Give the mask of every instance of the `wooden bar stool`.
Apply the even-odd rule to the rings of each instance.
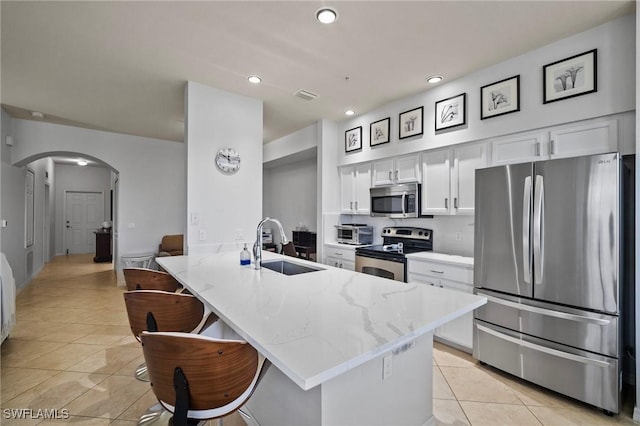
[[[142,332],[141,338],[145,360],[147,364],[153,392],[167,412],[159,416],[144,415],[137,424],[171,424],[175,426],[185,426],[211,419],[220,419],[240,409],[249,398],[271,364],[245,341],[217,339],[195,334],[171,332]]]
[[[123,293],[131,330],[138,341],[140,341],[140,334],[144,331],[174,331],[190,333],[198,333],[215,322],[219,318],[210,312],[205,315],[204,305],[194,295],[154,290],[138,290]],[[146,364],[142,364],[136,369],[135,377],[143,381],[148,381]]]
[[[174,292],[182,288],[179,282],[172,276],[165,272],[150,269],[131,267],[133,268],[124,268],[123,272],[127,288],[128,291],[141,290],[160,290],[170,292]]]

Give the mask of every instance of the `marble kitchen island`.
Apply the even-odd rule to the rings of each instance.
[[[259,270],[239,264],[239,252],[157,258],[158,264],[175,277],[223,321],[269,360],[273,364],[243,410],[250,414],[249,424],[272,425],[435,425],[432,413],[432,345],[434,329],[486,303],[486,298],[418,284],[408,284],[306,261],[265,252],[263,261],[284,260],[321,270],[288,276],[265,268]]]

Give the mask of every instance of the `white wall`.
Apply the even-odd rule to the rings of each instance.
[[[187,237],[187,249],[190,253],[242,248],[241,243],[255,241],[255,230],[262,217],[263,110],[262,101],[209,87],[190,81],[185,87],[187,170],[187,211],[189,219]],[[232,175],[226,175],[218,171],[215,165],[215,153],[222,147],[234,147],[242,157],[239,171]],[[205,235],[201,238],[202,230]]]
[[[111,170],[105,167],[83,167],[75,165],[57,164],[54,167],[56,180],[55,191],[55,254],[60,255],[65,253],[64,249],[65,217],[65,197],[66,191],[91,192],[102,192],[104,200],[104,220],[110,220],[110,201],[111,179]]]
[[[631,14],[602,25],[556,42],[450,82],[445,83],[417,95],[405,98],[349,120],[341,122],[338,127],[339,165],[349,164],[472,141],[570,122],[628,111],[635,110],[635,93],[631,89],[635,82],[635,21]],[[598,48],[597,57],[598,89],[596,93],[547,104],[542,104],[542,67],[547,64],[594,48]],[[485,85],[520,74],[520,111],[502,116],[480,120],[480,88]],[[467,93],[467,125],[435,135],[434,124],[435,102],[462,93]],[[424,135],[398,141],[398,113],[424,105]],[[369,145],[369,123],[391,116],[391,142],[371,149]],[[344,131],[361,125],[363,129],[363,148],[359,152],[344,154]]]
[[[269,166],[274,166],[286,162],[291,162],[291,159],[295,159],[299,156],[309,156],[304,153],[313,150],[317,147],[317,136],[318,122],[314,124],[264,145],[263,152],[263,163]]]
[[[317,221],[317,161],[315,157],[308,159],[285,164],[280,167],[264,168],[263,191],[263,215],[278,219],[283,226],[288,238],[292,239],[292,233],[301,223],[311,231],[316,231]],[[280,239],[274,232],[274,240],[279,243]]]
[[[115,230],[119,235],[116,250],[120,254],[147,252],[156,252],[161,237],[166,234],[184,233],[186,220],[185,207],[186,169],[184,144],[160,140],[24,120],[12,119],[11,124],[14,141],[11,163],[20,166],[40,157],[71,153],[101,161],[119,173],[119,224]],[[4,189],[2,195],[4,203],[5,194]],[[116,266],[121,267],[120,262],[116,262]]]

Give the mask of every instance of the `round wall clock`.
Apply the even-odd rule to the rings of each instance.
[[[235,149],[231,148],[221,148],[217,153],[215,159],[216,165],[221,172],[228,174],[232,174],[238,171],[240,166],[241,159],[239,153]]]

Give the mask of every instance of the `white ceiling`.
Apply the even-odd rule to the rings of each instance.
[[[122,1],[56,2],[1,1],[1,103],[12,116],[30,119],[29,111],[43,111],[45,121],[175,141],[183,141],[184,82],[193,81],[264,100],[264,143],[305,127],[322,118],[341,121],[347,108],[362,113],[399,98],[426,90],[425,77],[442,73],[445,82],[635,11],[634,0],[616,1],[267,1],[128,2]],[[315,11],[324,4],[339,10],[339,20],[330,26],[315,22]],[[314,101],[304,101],[292,95],[301,88],[320,95]],[[257,73],[264,79],[261,85],[250,85],[245,77]]]

